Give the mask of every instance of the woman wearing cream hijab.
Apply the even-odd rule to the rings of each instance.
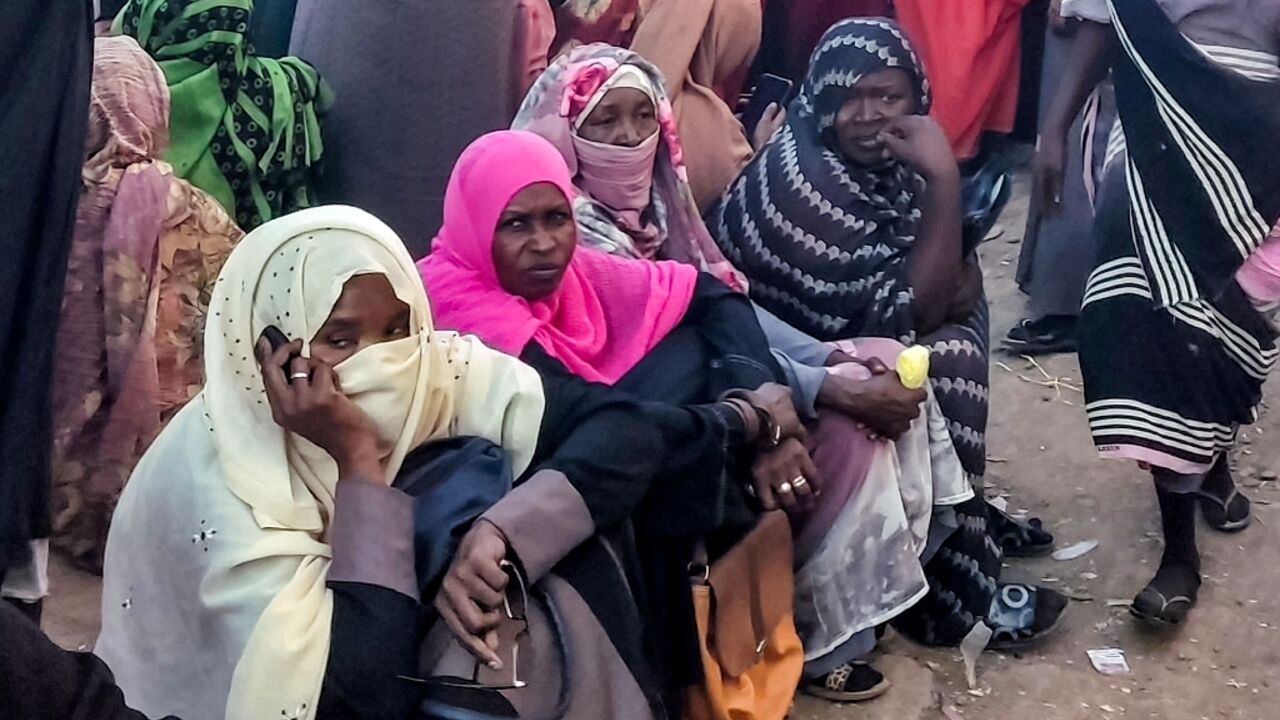
[[[660,714],[660,702],[639,678],[647,674],[634,578],[622,563],[635,549],[616,537],[642,501],[653,501],[660,475],[699,476],[697,462],[724,463],[726,427],[748,411],[728,404],[688,408],[642,406],[572,378],[544,375],[469,338],[435,331],[422,282],[399,238],[384,224],[361,210],[335,206],[301,211],[263,225],[245,238],[229,258],[215,287],[206,330],[206,388],[174,418],[140,462],[116,510],[107,546],[99,654],[111,667],[130,705],[152,716],[172,714],[187,720],[412,716],[418,687],[399,677],[420,677],[436,688],[474,675],[523,716],[649,718]],[[421,564],[422,507],[391,482],[413,474],[421,444],[466,437],[486,440],[504,450],[516,487],[498,498],[462,538],[436,594],[414,572]],[[440,619],[425,637],[417,634],[422,606],[433,600]],[[471,481],[446,471],[436,484],[465,495]],[[720,502],[712,492],[677,497],[682,508]],[[270,325],[294,341],[273,351],[262,335]],[[524,625],[513,637],[501,614]],[[680,493],[699,491],[686,480]],[[691,457],[683,467],[672,456]]]
[[[408,253],[387,226],[355,208],[327,207],[293,214],[255,230],[231,255],[217,283],[206,330],[206,388],[176,416],[138,466],[114,516],[105,563],[103,630],[97,650],[113,669],[131,704],[152,715],[173,713],[190,720],[229,717],[306,717],[317,704],[329,651],[334,599],[325,582],[341,569],[334,551],[345,519],[376,508],[405,513],[405,504],[387,487],[409,450],[426,441],[462,433],[488,438],[508,449],[519,472],[530,462],[544,405],[539,380],[530,369],[471,340],[433,331],[425,295]],[[291,361],[290,381],[261,372],[253,347],[269,324],[296,339],[290,348],[310,357]],[[378,300],[373,319],[361,306]],[[368,333],[369,320],[386,324]],[[408,550],[384,547],[381,554]]]

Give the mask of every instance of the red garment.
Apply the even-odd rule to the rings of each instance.
[[[922,59],[934,93],[933,117],[942,125],[958,158],[964,160],[976,155],[981,134],[985,131],[1008,133],[1013,129],[1018,99],[1021,41],[1021,12],[1030,0],[896,0],[897,17]]]

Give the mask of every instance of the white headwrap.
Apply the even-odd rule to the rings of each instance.
[[[390,483],[408,452],[426,441],[461,435],[484,436],[508,450],[518,474],[530,464],[544,407],[540,377],[529,367],[470,338],[435,331],[421,279],[400,239],[383,222],[356,208],[333,206],[301,211],[267,223],[245,237],[226,262],[211,301],[205,337],[207,387],[178,414],[139,463],[115,513],[107,546],[103,600],[103,629],[97,650],[114,672],[130,704],[152,716],[175,714],[187,720],[313,718],[328,660],[332,597],[325,584],[331,556],[327,536],[338,478],[336,464],[325,452],[274,424],[253,348],[266,325],[273,325],[307,344],[326,320],[350,277],[383,273],[410,311],[411,337],[363,349],[336,368],[344,392],[374,419],[385,439],[395,442],[386,473]]]

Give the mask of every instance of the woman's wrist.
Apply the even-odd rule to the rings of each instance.
[[[726,398],[716,405],[717,412],[725,423],[729,431],[729,445],[738,447],[755,442],[760,432],[760,427],[757,414],[751,406],[744,400],[737,398]]]
[[[817,404],[821,407],[835,410],[858,419],[863,409],[865,395],[862,382],[839,376],[829,372],[820,389],[817,399]]]
[[[930,188],[943,188],[954,186],[956,193],[960,193],[961,177],[958,164],[953,160],[939,162],[930,167],[921,167],[920,172]]]
[[[344,481],[360,481],[381,484],[385,483],[385,472],[382,460],[375,441],[357,443],[352,447],[345,449],[334,455],[339,471],[339,480]]]

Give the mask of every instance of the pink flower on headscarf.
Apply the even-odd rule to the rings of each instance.
[[[604,60],[594,59],[576,66],[569,67],[566,72],[568,77],[573,79],[566,84],[559,113],[571,122],[577,119],[599,90],[617,70],[620,65]]]
[[[583,243],[627,256],[652,258],[658,255],[687,263],[714,275],[735,290],[746,291],[746,279],[723,256],[703,222],[688,182],[688,172],[675,116],[662,75],[656,67],[632,51],[603,44],[578,46],[553,62],[529,91],[511,128],[534,132],[549,141],[562,155],[572,176],[577,177],[581,168],[574,144],[575,122],[599,91],[623,65],[632,65],[643,70],[651,82],[663,148],[657,157],[653,179],[653,193],[662,200],[667,213],[661,242],[651,245],[626,237],[627,230],[619,225],[616,209],[610,209],[607,217],[599,216],[599,222],[581,222],[592,217],[598,202],[588,194],[583,195],[587,201],[576,206]],[[605,225],[614,226],[615,234],[599,229]]]

